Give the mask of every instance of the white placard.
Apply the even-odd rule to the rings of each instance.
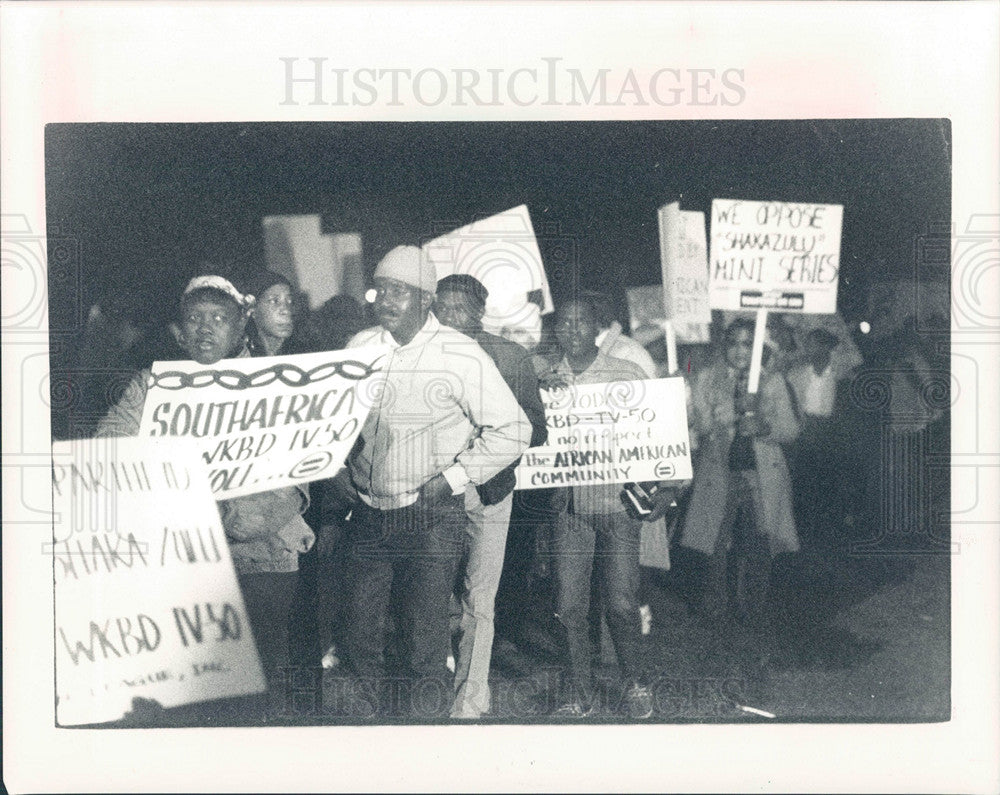
[[[207,367],[194,362],[158,362],[153,365],[140,428],[140,437],[196,437],[208,470],[209,485],[219,500],[332,477],[342,466],[374,402],[378,399],[385,376],[382,369],[388,348],[382,345],[343,351],[272,357],[230,359]]]
[[[712,204],[709,274],[709,300],[712,309],[745,310],[767,309],[782,312],[834,313],[836,309],[843,207],[838,205],[715,199]]]
[[[324,304],[329,298],[342,292],[344,278],[343,261],[339,258],[333,236],[321,234],[322,220],[320,215],[307,215],[268,216],[262,219],[267,262],[270,269],[283,275],[308,297],[309,309],[315,310]]]
[[[658,213],[664,302],[667,319],[671,320],[680,341],[707,342],[711,312],[708,301],[708,261],[704,213],[680,210],[679,203],[673,202],[660,208]]]
[[[106,438],[54,443],[52,477],[54,516],[52,549],[55,590],[56,719],[63,726],[119,720],[131,707],[133,697],[151,699],[166,707],[264,691],[265,683],[221,522],[196,445],[182,440],[162,440],[155,444],[135,438]]]
[[[692,477],[684,383],[682,377],[573,386],[554,390],[541,390],[546,410],[549,443],[526,451],[517,470],[517,488],[542,488],[666,480],[684,480]]]
[[[504,328],[511,329],[524,328],[533,334],[537,333],[539,310],[529,297],[533,293],[541,298],[541,314],[550,313],[554,308],[545,270],[527,206],[522,205],[476,222],[429,241],[422,246],[423,253],[435,266],[438,280],[455,273],[464,273],[476,277],[489,291],[483,324],[487,330],[497,333]]]

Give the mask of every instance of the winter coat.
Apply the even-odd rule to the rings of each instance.
[[[701,438],[694,470],[693,489],[681,540],[683,545],[708,554],[713,553],[724,515],[730,475],[728,456],[735,429],[736,419],[733,398],[737,374],[721,359],[695,376],[691,422],[693,434]],[[767,436],[755,438],[753,442],[765,527],[760,529],[770,538],[772,553],[799,550],[799,544],[792,509],[792,495],[789,473],[781,445],[794,441],[799,431],[784,379],[778,374],[764,371],[760,381],[758,415],[772,428]]]

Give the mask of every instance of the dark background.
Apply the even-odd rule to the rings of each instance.
[[[660,282],[657,207],[679,198],[682,209],[708,211],[713,197],[844,204],[839,307],[848,319],[859,319],[866,309],[866,283],[914,275],[917,238],[950,219],[950,123],[946,120],[859,120],[668,122],[467,123],[54,124],[46,128],[46,196],[50,238],[68,241],[68,246],[50,246],[50,324],[56,334],[81,329],[88,305],[110,287],[127,286],[148,296],[151,322],[167,321],[182,286],[207,261],[226,267],[263,264],[262,217],[273,214],[321,213],[326,232],[361,232],[367,272],[392,245],[416,242],[517,205],[528,204],[556,302],[578,286],[613,290],[624,315],[624,288]]]
[[[679,198],[683,209],[708,212],[713,198],[844,204],[838,307],[848,321],[866,320],[871,283],[949,275],[951,125],[945,120],[355,124],[124,124],[50,125],[46,130],[46,154],[53,437],[75,438],[97,421],[133,376],[126,361],[95,372],[83,329],[91,303],[112,289],[140,292],[145,323],[164,330],[186,281],[210,263],[222,270],[263,264],[262,217],[274,214],[322,213],[327,232],[359,232],[368,272],[392,245],[416,242],[523,203],[528,205],[557,304],[578,286],[613,292],[624,322],[624,289],[661,281],[656,209]],[[850,526],[822,516],[803,530],[804,552],[774,565],[775,603],[781,605],[777,633],[764,661],[744,634],[705,627],[686,607],[698,587],[698,564],[676,546],[675,567],[649,589],[655,620],[651,643],[657,664],[687,682],[736,679],[748,685],[747,700],[790,720],[946,720],[950,712],[949,526],[949,415],[925,431],[915,431],[887,458],[883,439],[890,408],[876,404],[907,343],[921,337],[932,367],[947,381],[947,318],[930,332],[898,330],[866,364],[880,386],[849,404],[835,449],[850,489]],[[545,648],[531,645],[494,656],[494,667],[507,683],[545,675]],[[747,720],[723,702],[688,719]],[[539,628],[552,618],[550,603],[535,595]],[[888,511],[922,511],[911,527]],[[881,495],[889,483],[892,502]]]

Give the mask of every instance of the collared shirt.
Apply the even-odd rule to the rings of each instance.
[[[564,357],[556,367],[554,371],[569,384],[596,384],[643,380],[647,378],[640,367],[632,362],[610,356],[600,351],[595,359],[588,368],[576,375]],[[625,510],[619,496],[624,484],[609,484],[597,483],[572,486],[574,512],[581,514],[606,514],[620,512]]]
[[[805,376],[802,392],[799,396],[801,410],[806,416],[825,417],[830,417],[833,412],[834,400],[836,395],[837,381],[832,366],[828,366],[821,374],[817,374],[812,366],[808,366]]]
[[[386,366],[385,387],[362,428],[359,442],[348,461],[349,474],[363,501],[382,511],[404,507],[417,501],[420,488],[438,473],[445,476],[455,494],[461,494],[468,482],[481,485],[517,459],[529,445],[531,425],[491,358],[472,338],[441,324],[431,313],[411,342],[400,346],[388,331],[379,326],[362,331],[347,344],[349,348],[382,343],[392,350]]]

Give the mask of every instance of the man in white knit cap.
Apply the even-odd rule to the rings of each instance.
[[[465,522],[464,496],[467,483],[483,484],[520,456],[527,447],[532,433],[530,423],[490,357],[460,332],[441,325],[431,312],[437,280],[434,266],[415,246],[399,246],[390,251],[376,267],[374,311],[380,325],[357,334],[347,347],[381,344],[391,347],[385,385],[369,415],[346,467],[360,501],[350,521],[349,601],[346,652],[354,673],[379,681],[384,675],[385,622],[392,590],[397,590],[403,610],[402,623],[404,673],[420,682],[403,702],[413,718],[448,717],[452,694],[446,660],[449,643],[449,605]]]

